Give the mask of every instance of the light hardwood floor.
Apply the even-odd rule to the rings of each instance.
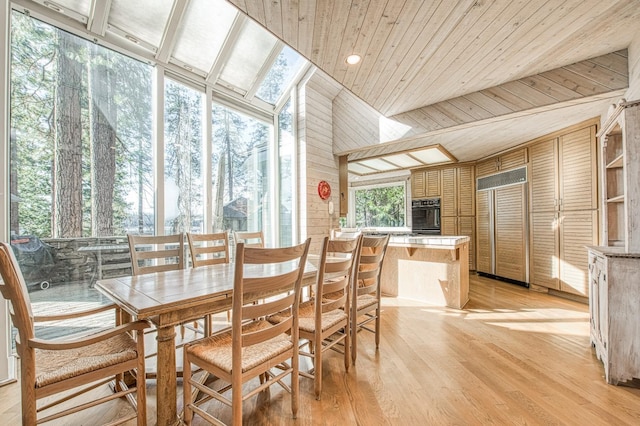
[[[322,401],[314,400],[312,380],[301,378],[300,408],[297,421],[291,419],[289,394],[277,387],[246,402],[244,424],[274,425],[357,424],[361,425],[488,424],[629,425],[640,424],[640,388],[606,385],[602,365],[595,357],[589,341],[589,323],[588,306],[579,303],[530,291],[524,288],[472,275],[470,301],[463,310],[434,307],[398,299],[385,299],[382,320],[382,338],[379,351],[375,351],[372,334],[361,332],[357,365],[345,374],[341,356],[332,352],[326,357]],[[19,384],[12,384],[0,388],[0,416],[2,424],[19,424]],[[126,403],[117,401],[115,406],[70,418],[57,424],[96,424],[127,408]],[[155,424],[155,381],[150,381],[148,387],[149,424]],[[211,402],[207,410],[221,412],[224,420],[230,421],[230,410]]]

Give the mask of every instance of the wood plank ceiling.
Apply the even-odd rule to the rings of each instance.
[[[636,0],[440,0],[350,0],[336,1],[302,0],[228,0],[303,55],[352,93],[382,114],[412,128],[402,138],[412,137],[413,145],[444,142],[427,137],[444,129],[465,131],[474,123],[490,135],[492,119],[497,129],[505,126],[504,117],[516,119],[527,115],[523,111],[543,112],[560,108],[580,108],[557,115],[567,117],[579,110],[583,119],[598,115],[605,104],[620,96],[628,85],[627,48],[638,29],[640,6]],[[350,160],[374,155],[372,149],[378,154],[396,152],[412,144],[386,144],[386,149],[373,148],[386,140],[374,140],[368,147],[352,145],[334,151],[351,153]],[[538,131],[511,137],[522,142],[558,128],[553,114],[541,115],[536,127]],[[348,66],[344,59],[351,53],[358,53],[363,60],[355,66]],[[461,159],[471,157],[470,150],[458,151],[444,143],[445,148]],[[551,120],[548,125],[540,120],[546,116]]]

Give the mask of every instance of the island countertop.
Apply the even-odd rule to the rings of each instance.
[[[393,235],[390,239],[381,274],[381,290],[384,295],[421,301],[434,305],[445,306],[458,309],[462,309],[469,299],[469,286],[468,253],[470,240],[469,236]]]
[[[390,237],[389,245],[393,247],[433,248],[434,249],[454,249],[466,243],[470,243],[470,238],[467,236],[441,236],[435,235],[409,236],[395,235]]]

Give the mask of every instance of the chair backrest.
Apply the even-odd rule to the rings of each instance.
[[[262,231],[248,232],[234,231],[234,240],[236,245],[240,243],[244,243],[246,248],[265,248],[264,239],[264,235]]]
[[[351,239],[356,237],[362,234],[362,232],[356,228],[335,228],[330,230],[330,239],[344,239],[346,238]]]
[[[353,286],[354,290],[354,297],[363,294],[367,294],[376,292],[379,297],[380,291],[380,275],[384,258],[389,241],[389,235],[383,236],[364,236],[362,242],[362,247],[359,262],[357,284]]]
[[[181,233],[177,234],[164,236],[145,236],[128,234],[128,240],[132,263],[132,274],[136,275],[173,270],[184,269],[184,235]]]
[[[0,282],[0,291],[4,299],[8,300],[10,304],[9,312],[10,311],[12,323],[18,330],[18,335],[16,339],[16,347],[18,355],[22,357],[27,346],[26,342],[30,339],[34,337],[33,315],[26,284],[12,249],[8,243],[0,243],[0,274],[2,278]]]
[[[345,312],[349,312],[350,300],[350,286],[355,277],[356,268],[359,262],[362,239],[362,235],[349,239],[330,240],[328,236],[324,238],[320,256],[317,278],[317,283],[314,289],[315,311],[316,324],[320,322],[322,313],[331,311],[340,308],[344,308]],[[332,294],[340,297],[323,297],[328,294]]]
[[[191,256],[192,266],[194,267],[224,263],[229,263],[229,245],[228,232],[224,232],[207,234],[199,234],[187,233],[187,238]]]
[[[232,333],[233,353],[241,353],[242,348],[263,342],[283,333],[291,333],[292,341],[298,343],[298,308],[301,292],[301,285],[311,238],[297,246],[282,248],[251,248],[242,243],[237,244],[236,251],[233,300]],[[286,320],[276,325],[270,324],[266,321],[262,328],[248,332],[242,328],[246,321],[269,316],[284,311],[293,313]],[[233,356],[233,371],[241,371],[241,356]]]

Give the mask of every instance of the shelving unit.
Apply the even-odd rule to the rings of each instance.
[[[640,296],[640,213],[637,208],[640,202],[640,100],[629,102],[622,100],[612,107],[599,135],[602,149],[603,227],[603,247],[589,247],[589,261],[591,340],[598,358],[603,362],[606,380],[610,384],[637,383],[640,378],[640,336],[638,331]]]
[[[634,160],[640,151],[640,100],[631,102],[622,101],[612,107],[599,135],[601,140],[603,177],[602,185],[604,202],[603,209],[603,241],[605,246],[614,247],[622,247],[626,251],[640,251],[640,230],[632,217],[638,213],[629,210],[631,205],[637,201],[640,194],[637,183],[638,175],[638,162]]]

